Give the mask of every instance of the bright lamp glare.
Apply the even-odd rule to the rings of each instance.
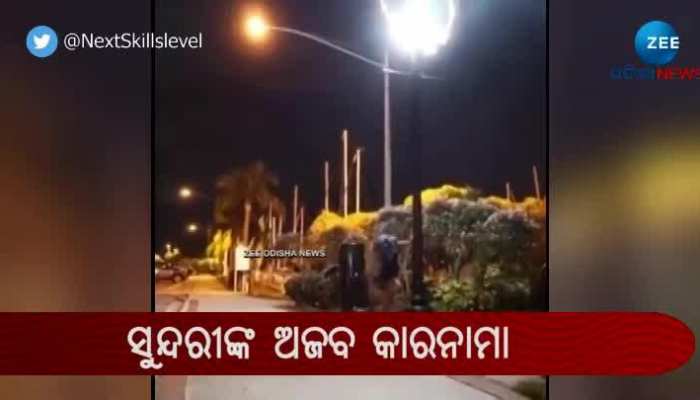
[[[179,191],[179,196],[184,199],[188,199],[188,198],[192,197],[192,191],[190,188],[186,187],[182,187]]]
[[[454,0],[381,0],[382,9],[387,19],[390,37],[397,46],[413,56],[420,54],[429,56],[435,54],[439,48],[448,42],[456,10]]]
[[[255,40],[258,40],[264,38],[269,28],[265,20],[262,16],[258,15],[253,15],[247,19],[246,24],[246,31],[249,37]]]

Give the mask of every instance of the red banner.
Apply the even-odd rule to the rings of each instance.
[[[322,374],[467,375],[498,374],[541,375],[652,375],[671,371],[687,362],[695,350],[694,336],[687,326],[672,317],[655,313],[473,313],[0,313],[0,374],[101,375],[131,375]]]

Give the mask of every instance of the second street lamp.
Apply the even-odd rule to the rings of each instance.
[[[186,226],[186,228],[187,232],[193,234],[198,232],[199,230],[199,225],[195,223],[191,223]]]
[[[179,197],[183,199],[187,199],[191,198],[193,193],[191,189],[188,187],[184,186],[180,188],[178,193]]]
[[[420,133],[420,97],[421,57],[436,55],[439,48],[447,43],[456,13],[456,5],[454,0],[380,0],[392,40],[411,57],[412,64],[411,83],[411,118],[409,139],[411,152],[412,177],[414,184],[412,192],[412,252],[411,263],[412,277],[411,300],[413,309],[417,311],[426,310],[428,306],[427,295],[424,282],[422,208],[422,178],[421,157],[422,139]]]

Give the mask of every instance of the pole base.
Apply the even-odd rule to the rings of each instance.
[[[424,293],[418,293],[412,296],[411,303],[411,311],[418,312],[423,312],[430,311],[429,303],[427,297]]]

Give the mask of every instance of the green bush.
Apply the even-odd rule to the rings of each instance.
[[[465,280],[449,279],[433,287],[431,291],[432,299],[431,304],[431,308],[436,311],[470,311],[475,309],[475,303],[476,293],[473,281],[469,280]]]
[[[499,311],[515,311],[531,309],[533,305],[531,294],[531,287],[530,282],[527,277],[515,271],[513,266],[504,267],[500,265],[494,264],[487,267],[483,276],[483,280],[478,291],[477,304],[478,310]]]
[[[331,309],[337,307],[340,303],[339,293],[340,295],[339,281],[336,275],[327,273],[326,271],[321,272],[313,270],[307,270],[289,279],[285,284],[285,290],[287,295],[296,303],[300,305],[310,306],[322,309]]]

